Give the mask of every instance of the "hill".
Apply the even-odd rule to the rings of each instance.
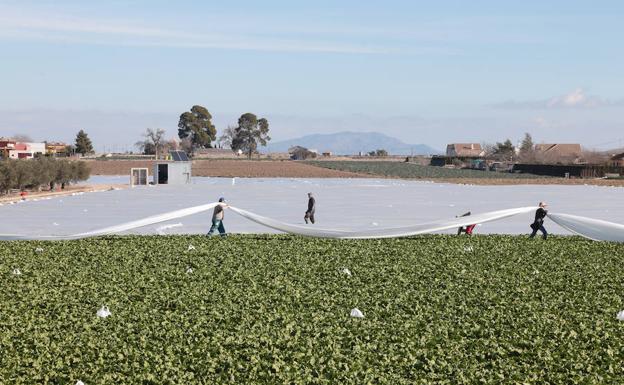
[[[338,155],[352,155],[361,152],[367,152],[379,149],[385,149],[390,155],[420,155],[437,154],[441,152],[425,144],[407,144],[396,138],[388,136],[384,134],[375,132],[341,132],[330,134],[314,134],[288,140],[278,142],[270,143],[268,147],[271,152],[287,152],[290,147],[297,145],[323,152],[328,151]]]

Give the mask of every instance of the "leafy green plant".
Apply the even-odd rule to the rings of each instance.
[[[434,166],[425,166],[417,164],[402,162],[374,161],[305,161],[307,163],[315,166],[338,170],[386,176],[405,178],[428,178],[432,179],[445,178],[470,178],[523,179],[544,178],[546,177],[529,174],[509,173],[464,169],[452,169]]]
[[[434,235],[401,239],[371,240],[327,240],[278,235],[248,236],[221,239],[198,236],[112,237],[56,242],[5,242],[0,252],[0,384],[72,384],[81,379],[85,384],[276,383],[363,384],[575,383],[616,384],[624,377],[624,324],[615,317],[624,307],[621,276],[624,244],[593,242],[573,237],[554,237],[545,243],[516,236],[487,236],[463,237]],[[105,305],[112,314],[104,319],[95,314]],[[352,308],[361,309],[366,318],[350,318]]]

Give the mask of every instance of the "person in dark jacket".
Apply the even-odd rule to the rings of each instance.
[[[542,234],[542,238],[546,240],[548,234],[546,230],[543,225],[545,216],[547,215],[547,209],[546,211],[547,204],[543,202],[539,202],[539,207],[535,213],[535,221],[529,226],[532,228],[532,232],[529,238],[534,238],[539,230]]]
[[[315,211],[315,199],[312,194],[312,192],[308,193],[308,207],[306,213],[305,211],[304,219],[306,224],[308,224],[308,220],[313,224],[315,223],[315,219],[314,215]]]
[[[227,206],[223,197],[219,198],[219,203],[214,209],[212,219],[212,225],[207,235],[209,236],[213,234],[217,229],[219,232],[221,237],[226,237],[226,231],[223,224],[224,214],[224,210]]]

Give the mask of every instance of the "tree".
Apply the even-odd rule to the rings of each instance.
[[[531,136],[529,133],[525,133],[525,135],[519,149],[519,156],[522,161],[534,161],[535,155],[535,147]]]
[[[502,143],[498,142],[494,148],[494,154],[493,152],[494,157],[500,160],[511,161],[515,152],[515,149],[512,142],[508,139]]]
[[[223,148],[232,148],[232,141],[236,134],[235,131],[236,127],[229,126],[225,129],[224,129],[222,134],[219,138],[217,142],[220,147]]]
[[[379,157],[386,157],[388,156],[388,152],[384,149],[376,149],[378,150],[371,151],[367,154],[370,156]]]
[[[75,152],[83,155],[93,153],[93,148],[92,143],[87,134],[84,130],[80,130],[76,136],[75,145]]]
[[[192,107],[190,112],[184,112],[180,117],[178,125],[178,135],[181,140],[189,138],[191,142],[191,153],[197,148],[211,148],[211,142],[216,140],[216,129],[211,121],[212,117],[206,108],[198,105]]]
[[[190,138],[188,136],[187,138],[182,139],[179,144],[179,148],[187,153],[192,155],[193,151],[193,145]]]
[[[75,161],[71,162],[70,181],[74,183],[79,181],[83,181],[88,179],[90,175],[90,169],[88,165],[82,161]]]
[[[23,160],[17,160],[12,162],[13,167],[14,171],[14,175],[13,188],[17,188],[20,190],[24,190],[25,188],[33,183],[33,170],[34,162]]]
[[[51,187],[56,175],[56,170],[58,163],[52,158],[40,157],[40,158],[33,160],[32,175],[32,187],[37,188],[44,186]]]
[[[164,137],[165,133],[165,129],[155,129],[147,128],[145,133],[143,134],[144,140],[136,142],[135,145],[146,155],[156,155],[157,159],[159,154],[166,150],[167,143],[165,141]]]
[[[65,147],[65,153],[67,157],[75,155],[76,151],[75,150],[75,146],[70,144]]]
[[[245,113],[238,119],[238,125],[234,130],[234,135],[231,146],[232,150],[236,151],[240,150],[248,155],[249,160],[253,154],[257,152],[258,144],[265,146],[270,139],[268,135],[269,129],[269,124],[266,118],[257,119],[256,115],[249,113]]]
[[[2,160],[0,163],[0,193],[5,193],[9,191],[13,187],[16,175],[15,174],[15,167],[12,167],[14,161],[10,160]]]

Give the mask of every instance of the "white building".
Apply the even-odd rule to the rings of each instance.
[[[29,159],[33,158],[38,155],[45,155],[46,151],[46,144],[42,142],[43,143],[16,143],[13,149],[9,149],[8,154],[10,159]]]

